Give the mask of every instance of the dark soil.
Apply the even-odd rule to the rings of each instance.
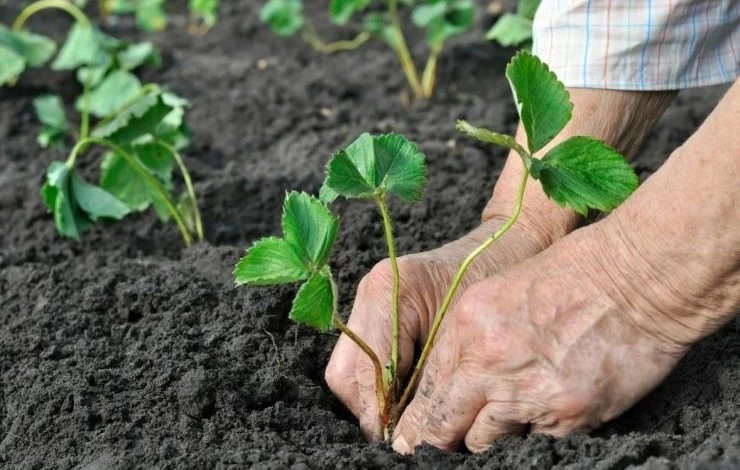
[[[503,161],[503,153],[461,138],[453,128],[456,117],[512,132],[516,118],[502,70],[513,52],[480,41],[484,18],[477,31],[456,40],[442,57],[438,95],[432,102],[404,106],[405,86],[393,55],[378,43],[352,54],[319,56],[297,41],[276,38],[256,21],[259,1],[223,1],[221,23],[206,37],[189,37],[184,31],[184,16],[176,14],[171,29],[153,37],[165,55],[164,68],[144,76],[168,85],[193,102],[189,117],[195,142],[186,154],[205,215],[208,242],[183,250],[175,225],[161,225],[152,214],[142,214],[110,227],[96,227],[80,243],[59,238],[37,194],[47,162],[64,156],[62,151],[41,151],[34,141],[38,128],[30,100],[41,92],[60,91],[70,99],[77,90],[73,77],[41,71],[26,75],[16,88],[0,90],[0,467],[11,469],[409,468],[576,469],[740,469],[740,322],[736,320],[695,347],[663,385],[621,417],[591,436],[508,438],[480,456],[422,448],[415,457],[396,456],[386,444],[365,444],[353,417],[332,397],[323,380],[323,369],[336,338],[293,325],[287,318],[293,288],[234,288],[230,271],[254,238],[279,232],[279,211],[286,188],[317,191],[325,163],[335,149],[364,132],[399,131],[420,143],[430,162],[430,186],[423,201],[411,207],[395,206],[399,251],[406,253],[436,247],[474,227]],[[368,207],[340,207],[343,223],[334,264],[340,272],[341,307],[348,312],[356,283],[383,254],[383,241],[375,212]],[[637,164],[644,177],[708,115],[723,91],[722,87],[683,93],[654,130]],[[32,22],[33,28],[51,33],[63,31],[67,21],[52,13]],[[140,35],[128,20],[106,28],[126,38]],[[18,1],[0,6],[0,18],[6,22],[18,11]],[[417,41],[415,53],[424,52],[424,41]],[[88,171],[94,174],[95,163],[90,156]]]

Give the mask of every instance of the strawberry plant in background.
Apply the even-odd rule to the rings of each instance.
[[[531,50],[532,42],[532,30],[534,17],[541,0],[519,0],[516,13],[504,13],[489,30],[486,35],[486,39],[496,41],[504,47],[514,46],[529,50]]]
[[[392,225],[386,202],[387,197],[396,196],[407,202],[415,202],[421,199],[426,180],[425,158],[416,145],[399,134],[374,135],[364,134],[332,158],[327,166],[327,176],[318,198],[305,193],[291,192],[286,197],[282,217],[282,237],[269,237],[255,242],[236,266],[234,273],[236,284],[267,285],[302,282],[289,315],[295,321],[325,331],[335,327],[356,343],[370,359],[375,369],[376,393],[384,435],[388,437],[415,391],[421,373],[440,327],[467,269],[478,256],[495,242],[514,225],[520,214],[526,186],[531,177],[539,181],[547,195],[558,204],[584,214],[590,209],[609,211],[615,208],[635,190],[638,184],[637,176],[621,155],[602,142],[586,136],[572,137],[546,151],[542,158],[533,157],[554,139],[571,119],[572,107],[567,90],[545,64],[528,52],[520,52],[508,65],[506,71],[527,139],[524,143],[517,142],[514,137],[475,127],[463,121],[458,121],[458,129],[477,140],[506,147],[520,155],[524,171],[511,217],[463,261],[451,283],[435,318],[429,335],[408,381],[397,375],[399,360],[399,326],[398,309],[400,282]],[[375,201],[381,215],[393,274],[391,308],[391,356],[385,365],[368,344],[351,330],[338,316],[337,291],[329,261],[339,222],[327,205],[340,197]]]
[[[66,160],[51,162],[41,192],[44,203],[53,214],[58,233],[76,240],[97,221],[119,220],[129,214],[153,208],[162,221],[175,220],[186,245],[203,238],[202,224],[191,179],[180,153],[189,143],[189,135],[184,119],[189,102],[155,84],[142,84],[133,71],[143,65],[158,65],[159,54],[150,42],[131,44],[100,32],[79,8],[64,0],[41,0],[30,5],[21,12],[11,29],[0,24],[0,85],[12,85],[25,69],[44,66],[55,55],[51,68],[58,71],[74,71],[83,91],[73,104],[79,115],[79,126],[74,126],[66,114],[62,97],[55,95],[43,95],[34,100],[35,111],[43,126],[37,140],[42,147],[53,146],[61,148],[71,141],[75,142]],[[59,51],[54,40],[22,29],[29,17],[48,9],[61,9],[76,19]],[[86,182],[76,169],[78,160],[94,147],[105,148],[100,167],[101,173],[99,186]],[[187,191],[181,196],[175,194],[172,174],[176,165],[180,171]]]
[[[98,6],[101,16],[106,17],[110,15],[133,15],[139,28],[145,31],[152,32],[162,31],[167,27],[168,17],[165,7],[165,0],[98,0]],[[188,7],[190,18],[188,30],[194,34],[204,34],[218,22],[218,9],[220,0],[189,0]]]
[[[334,23],[341,26],[352,25],[358,34],[350,40],[327,43],[320,39],[316,28],[304,14],[302,0],[267,0],[260,12],[260,17],[277,35],[288,36],[298,34],[310,45],[321,52],[327,53],[358,48],[372,38],[377,38],[388,44],[397,56],[407,81],[417,99],[431,98],[434,90],[438,59],[445,43],[449,39],[470,29],[475,17],[475,6],[473,0],[428,0],[424,1],[408,0],[330,0],[329,5],[329,16]],[[403,29],[401,7],[411,9],[411,18],[414,25],[424,30],[429,48],[429,55],[421,75],[408,48]],[[363,16],[353,22],[359,15]]]

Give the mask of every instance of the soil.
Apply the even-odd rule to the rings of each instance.
[[[187,36],[181,4],[177,3],[168,31],[150,36],[164,52],[164,67],[143,77],[163,83],[189,99],[193,144],[186,154],[204,213],[207,241],[185,249],[174,225],[162,225],[152,213],[138,215],[108,227],[95,227],[80,243],[60,238],[37,193],[48,162],[65,157],[62,151],[38,149],[32,98],[43,92],[62,92],[69,102],[78,90],[72,76],[41,70],[27,74],[14,89],[0,89],[0,454],[1,469],[147,469],[308,468],[683,469],[740,469],[740,323],[737,319],[696,346],[662,385],[621,417],[589,436],[573,435],[561,439],[539,436],[507,438],[484,454],[446,453],[425,446],[413,457],[398,456],[385,444],[368,444],[361,437],[355,420],[328,391],[322,373],[336,338],[296,326],[286,319],[294,287],[233,289],[232,268],[246,247],[258,237],[278,233],[280,208],[286,188],[317,191],[329,155],[362,132],[398,131],[419,142],[428,157],[430,182],[424,201],[410,207],[393,203],[400,253],[431,249],[474,228],[504,159],[503,152],[465,140],[453,129],[456,117],[512,132],[517,118],[502,70],[514,51],[481,41],[481,34],[492,18],[483,16],[475,31],[455,40],[442,56],[437,96],[430,102],[405,105],[406,88],[393,54],[377,42],[355,53],[321,56],[294,39],[276,38],[256,20],[260,1],[222,1],[222,22],[206,36]],[[358,280],[383,256],[384,246],[375,211],[368,206],[339,206],[343,221],[333,265],[340,272],[341,310],[348,312]],[[636,164],[644,178],[706,118],[726,86],[683,92],[653,131]],[[69,23],[59,15],[49,13],[30,24],[37,30],[59,35]],[[127,18],[103,26],[118,36],[133,38],[142,36]],[[8,23],[22,2],[0,3],[0,19]],[[424,51],[423,38],[415,38],[413,50],[420,58]],[[83,167],[93,177],[97,163],[91,156]]]

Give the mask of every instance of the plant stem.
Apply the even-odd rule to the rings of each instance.
[[[161,140],[157,139],[154,142],[172,154],[179,168],[186,186],[187,191],[193,205],[195,229],[199,241],[204,240],[204,234],[200,210],[199,209],[197,200],[190,175],[179,152],[171,145]]]
[[[387,206],[384,194],[374,196],[382,216],[383,223],[388,249],[388,253],[392,271],[392,293],[391,316],[391,384],[395,384],[397,375],[399,358],[399,299],[400,279],[392,225]]]
[[[407,405],[418,384],[419,379],[443,319],[453,299],[468,268],[477,257],[511,228],[520,215],[524,193],[529,176],[529,168],[525,165],[523,176],[519,188],[512,215],[497,231],[466,257],[457,272],[440,308],[435,317],[432,328],[423,348],[412,375],[405,389],[396,409],[395,423]]]
[[[350,40],[342,40],[328,43],[323,41],[317,34],[313,25],[307,25],[303,30],[301,36],[303,40],[320,53],[330,54],[341,51],[352,50],[357,49],[367,42],[372,36],[367,32],[360,32],[357,36]]]
[[[439,56],[442,50],[442,44],[432,46],[430,54],[422,76],[422,90],[425,98],[431,98],[434,91],[436,81],[437,67]]]
[[[31,4],[23,10],[21,12],[16,19],[12,27],[13,30],[20,30],[31,16],[43,10],[55,8],[63,10],[75,18],[76,21],[86,26],[92,26],[90,21],[83,11],[67,0],[41,0]]]
[[[170,199],[168,193],[159,181],[149,173],[149,171],[131,155],[122,148],[114,143],[107,140],[93,137],[89,137],[78,142],[71,152],[66,163],[70,167],[74,166],[78,155],[86,150],[89,145],[94,144],[107,148],[115,153],[126,161],[134,170],[140,176],[157,192],[175,221],[180,231],[186,246],[190,246],[192,242],[192,238],[181,215]]]
[[[83,86],[83,105],[81,110],[80,139],[81,140],[88,138],[89,134],[89,120],[90,89],[90,85],[88,79]]]
[[[414,92],[417,99],[424,99],[424,93],[420,84],[416,67],[409,51],[404,37],[398,12],[398,0],[388,0],[388,10],[390,18],[392,31],[395,37],[392,46],[398,57],[401,63],[402,68],[409,84]]]
[[[356,334],[336,316],[336,313],[333,318],[333,323],[336,328],[352,340],[370,359],[373,364],[375,373],[376,391],[376,398],[378,402],[378,408],[382,420],[383,418],[382,414],[386,408],[385,403],[385,387],[383,381],[382,367],[377,355],[375,353],[366,342]]]

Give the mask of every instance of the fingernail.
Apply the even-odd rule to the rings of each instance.
[[[402,454],[411,454],[412,450],[403,436],[399,436],[393,441],[392,446],[395,451]]]

